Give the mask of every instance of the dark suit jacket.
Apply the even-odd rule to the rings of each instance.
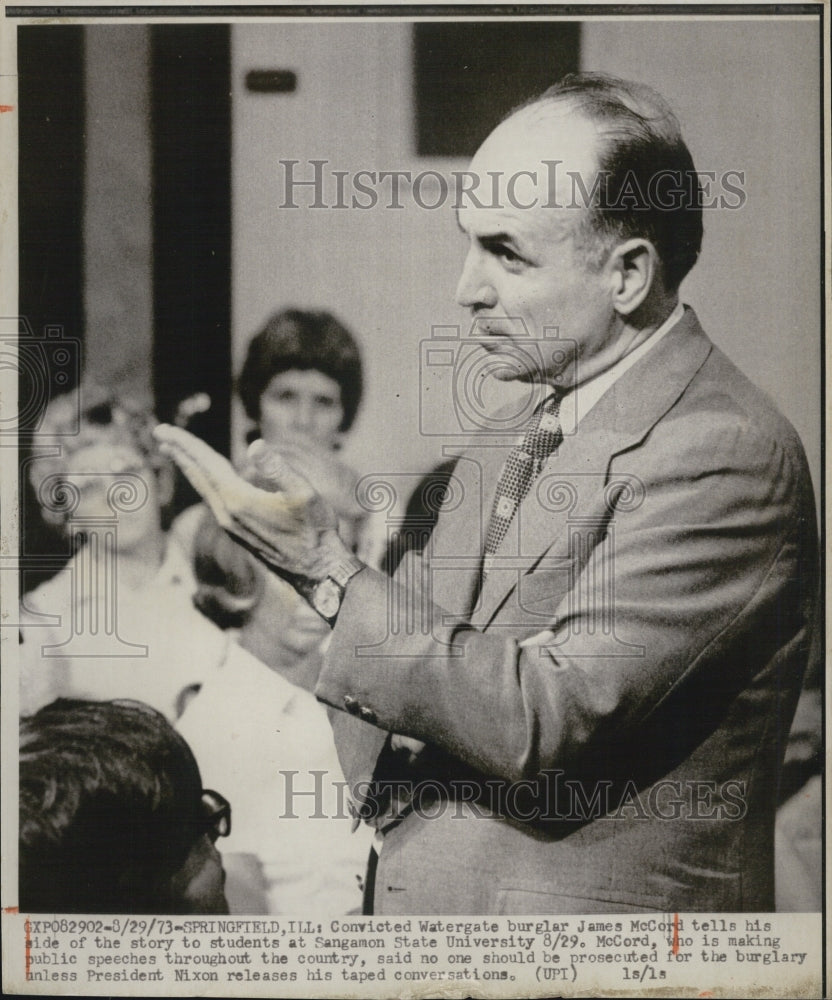
[[[681,321],[605,394],[547,464],[522,505],[474,607],[479,561],[497,480],[511,442],[475,441],[456,466],[451,500],[442,512],[421,568],[411,561],[400,570],[401,588],[369,569],[351,580],[315,694],[331,706],[343,768],[358,801],[370,805],[368,779],[396,772],[387,732],[407,734],[428,745],[403,772],[421,781],[413,807],[386,833],[376,880],[375,912],[469,914],[708,910],[767,910],[773,907],[773,822],[779,769],[803,674],[817,582],[816,514],[803,448],[792,427],[710,341],[689,308]]]

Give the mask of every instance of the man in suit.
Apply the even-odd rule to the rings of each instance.
[[[278,454],[256,445],[251,455],[270,494],[242,481],[206,446],[173,429],[159,435],[232,533],[298,587],[335,629],[315,694],[330,706],[342,763],[360,810],[379,829],[369,904],[374,913],[578,913],[653,910],[765,910],[773,908],[773,826],[779,768],[805,665],[816,585],[816,528],[812,490],[801,444],[791,426],[710,341],[678,295],[679,284],[698,257],[702,228],[693,164],[674,116],[654,91],[612,78],[584,74],[566,79],[509,117],[489,136],[474,158],[471,174],[502,185],[496,199],[470,198],[458,211],[469,245],[457,295],[473,316],[497,378],[527,382],[538,397],[511,439],[481,433],[461,455],[452,478],[454,500],[442,511],[420,567],[405,559],[394,584],[357,561],[337,537],[333,514]],[[390,630],[391,609],[407,607],[410,627]]]

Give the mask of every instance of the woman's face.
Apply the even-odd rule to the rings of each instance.
[[[291,369],[273,376],[260,398],[260,427],[262,438],[269,444],[279,444],[282,437],[301,434],[323,444],[333,446],[337,441],[344,414],[340,386],[335,380],[316,369]]]
[[[261,660],[271,666],[279,666],[299,656],[307,656],[317,651],[331,630],[320,615],[285,581],[273,573],[263,573],[264,585],[263,596],[254,613],[260,632],[271,633],[267,648],[256,651]]]
[[[294,683],[300,680],[295,674],[298,664],[304,663],[319,652],[322,643],[330,632],[329,626],[293,588],[275,574],[263,572],[264,590],[262,597],[249,620],[240,633],[240,644],[264,663]]]
[[[120,551],[139,550],[160,531],[160,510],[163,503],[156,474],[149,466],[144,456],[136,449],[128,445],[101,440],[81,449],[69,456],[67,463],[67,480],[78,492],[78,504],[72,515],[78,519],[103,519],[108,522],[118,520],[118,546]]]

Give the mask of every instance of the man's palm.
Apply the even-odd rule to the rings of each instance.
[[[154,433],[163,451],[172,458],[208,504],[221,526],[263,561],[280,571],[313,579],[319,575],[321,538],[328,532],[337,530],[337,518],[333,509],[278,453],[260,441],[254,443],[248,453],[253,465],[253,482],[248,481],[237,473],[229,462],[203,441],[181,428],[159,425]]]

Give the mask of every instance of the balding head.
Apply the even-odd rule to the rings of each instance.
[[[598,375],[640,344],[668,317],[676,301],[678,284],[697,256],[701,234],[701,209],[674,195],[674,205],[652,203],[667,191],[654,183],[655,172],[693,171],[675,119],[660,99],[649,91],[605,78],[572,78],[510,115],[489,135],[474,157],[470,174],[491,194],[490,203],[475,196],[458,205],[458,221],[470,244],[457,289],[457,301],[471,311],[483,349],[501,361],[497,378],[541,381],[551,385],[577,384]],[[528,339],[544,344],[538,357],[529,360]],[[543,342],[556,331],[561,350],[553,352]]]
[[[701,197],[693,161],[682,136],[678,120],[662,97],[647,86],[600,74],[570,74],[538,97],[510,114],[487,140],[483,148],[505,128],[533,137],[533,158],[548,147],[550,159],[557,159],[562,171],[557,196],[577,208],[586,208],[576,226],[577,242],[595,262],[616,241],[639,237],[649,240],[656,249],[662,268],[662,278],[666,289],[675,290],[696,261],[701,247],[702,233]],[[564,191],[563,173],[569,177],[569,194]],[[573,143],[584,141],[583,158]]]

